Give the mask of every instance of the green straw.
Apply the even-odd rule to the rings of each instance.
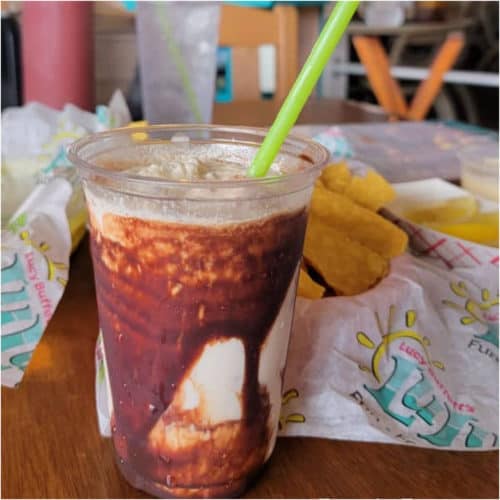
[[[337,2],[318,38],[311,52],[281,108],[277,116],[247,172],[248,177],[262,177],[266,175],[281,146],[297,119],[319,78],[332,53],[345,31],[360,1],[341,1]]]

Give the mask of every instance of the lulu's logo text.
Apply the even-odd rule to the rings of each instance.
[[[416,434],[421,438],[436,446],[443,447],[451,446],[453,442],[465,425],[469,425],[470,429],[465,439],[465,447],[470,448],[478,448],[489,443],[494,448],[497,443],[497,437],[495,433],[485,431],[476,424],[477,419],[469,414],[460,412],[473,412],[474,408],[468,404],[458,403],[452,400],[447,390],[443,391],[449,402],[440,402],[433,393],[433,387],[426,373],[419,367],[417,363],[397,355],[392,357],[394,364],[394,370],[384,384],[379,388],[364,387],[373,397],[384,412],[408,428],[418,419],[430,426],[435,425],[438,420],[444,420],[443,424],[436,432],[427,434],[420,433]],[[419,377],[418,381],[406,391],[402,391],[417,374]],[[430,369],[431,377],[434,372]]]

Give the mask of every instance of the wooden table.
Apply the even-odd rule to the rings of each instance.
[[[62,300],[30,362],[23,381],[17,389],[2,388],[2,493],[4,498],[147,498],[142,493],[129,486],[121,477],[114,463],[111,440],[100,438],[97,425],[94,392],[94,351],[98,323],[92,270],[86,238],[72,257],[70,279]],[[485,498],[498,496],[498,452],[457,453],[389,445],[349,442],[307,438],[283,438],[278,440],[274,454],[257,482],[247,493],[248,497],[275,498],[308,497],[430,497]],[[340,101],[311,101],[298,122],[332,123],[372,121],[385,121],[386,116],[372,109]],[[216,123],[242,123],[265,126],[271,123],[275,110],[266,104],[240,103],[232,107],[216,106],[214,117]]]
[[[385,122],[388,118],[384,111],[378,106],[351,101],[332,99],[310,99],[304,108],[298,120],[297,124],[328,124],[370,122]],[[264,101],[243,101],[226,104],[219,103],[214,105],[213,123],[266,127],[271,125],[279,108],[280,103],[273,101]]]
[[[111,440],[99,437],[94,398],[94,349],[98,326],[92,270],[86,237],[72,258],[70,280],[62,300],[29,365],[21,385],[16,389],[2,388],[2,493],[5,498],[147,498],[124,481],[114,464]],[[307,438],[281,438],[269,463],[256,483],[246,495],[253,498],[382,497],[421,497],[492,498],[498,496],[498,452],[449,452],[371,443],[360,443]]]
[[[465,17],[444,21],[414,22],[406,22],[400,26],[370,26],[363,22],[351,22],[347,30],[347,34],[355,36],[407,36],[411,35],[428,36],[441,36],[444,38],[448,33],[456,31],[462,31],[472,27],[476,21],[472,18]]]

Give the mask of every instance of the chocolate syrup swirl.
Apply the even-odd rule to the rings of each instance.
[[[270,438],[268,420],[270,408],[269,398],[265,387],[260,386],[258,378],[261,349],[276,319],[295,273],[302,251],[307,215],[304,209],[255,221],[219,226],[206,226],[145,220],[105,213],[99,225],[91,214],[91,240],[100,322],[103,333],[114,407],[114,440],[118,455],[127,466],[175,491],[175,486],[205,486],[226,484],[225,496],[232,495],[231,482],[252,473],[263,464]],[[245,354],[244,382],[241,395],[242,417],[240,422],[229,423],[225,429],[195,429],[201,435],[209,431],[212,437],[175,452],[160,441],[151,445],[151,431],[161,418],[166,426],[176,424],[191,429],[188,414],[169,415],[167,410],[184,378],[198,360],[208,344],[233,338],[241,340]]]

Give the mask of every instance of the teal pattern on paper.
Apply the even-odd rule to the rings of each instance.
[[[315,140],[323,145],[330,153],[333,158],[352,158],[354,153],[350,144],[340,131],[340,129],[333,128],[319,134],[314,137]]]
[[[493,345],[497,348],[499,347],[499,323],[488,323],[488,331],[481,335],[476,334],[474,337],[489,343]]]
[[[391,410],[390,408],[397,394],[400,390],[407,379],[417,367],[415,363],[400,357],[393,357],[395,364],[394,370],[389,378],[383,386],[378,389],[369,388],[365,384],[365,388],[375,399],[384,412],[407,427],[415,420],[414,416],[407,417],[399,414]]]
[[[19,352],[19,347],[25,345],[31,345],[38,342],[43,332],[43,326],[39,315],[33,312],[29,303],[29,295],[26,288],[27,284],[23,267],[17,253],[12,263],[0,269],[3,288],[9,286],[8,291],[1,291],[1,318],[2,330],[9,325],[12,332],[7,334],[3,334],[1,338],[1,350],[3,354],[16,348],[15,354],[9,359],[11,365],[23,370],[31,357],[31,350],[27,352]],[[10,367],[2,364],[2,370]],[[13,324],[18,324],[18,328],[13,328]]]
[[[465,448],[482,448],[487,437],[492,447],[497,447],[497,437],[496,433],[484,430],[476,424],[477,419],[469,414],[460,413],[451,409],[445,401],[440,402],[431,383],[422,369],[414,362],[398,356],[390,357],[394,362],[394,368],[390,376],[382,386],[376,389],[365,386],[364,387],[373,397],[379,406],[386,414],[406,427],[410,427],[415,422],[417,418],[430,426],[439,421],[436,417],[445,413],[446,417],[445,421],[437,431],[426,434],[421,432],[417,434],[418,437],[437,447],[451,447],[467,423],[472,427],[465,440]],[[420,380],[401,395],[402,388],[407,387],[410,378],[415,376],[415,371],[419,372]],[[397,410],[398,406],[402,409],[404,407],[412,411],[413,415],[403,415]],[[422,403],[423,399],[427,403]]]
[[[461,430],[467,422],[475,421],[477,420],[469,415],[460,414],[449,409],[448,405],[444,402],[444,410],[448,413],[448,417],[444,425],[435,433],[426,435],[418,434],[418,436],[432,444],[439,447],[450,446]],[[481,429],[485,437],[487,433]]]

